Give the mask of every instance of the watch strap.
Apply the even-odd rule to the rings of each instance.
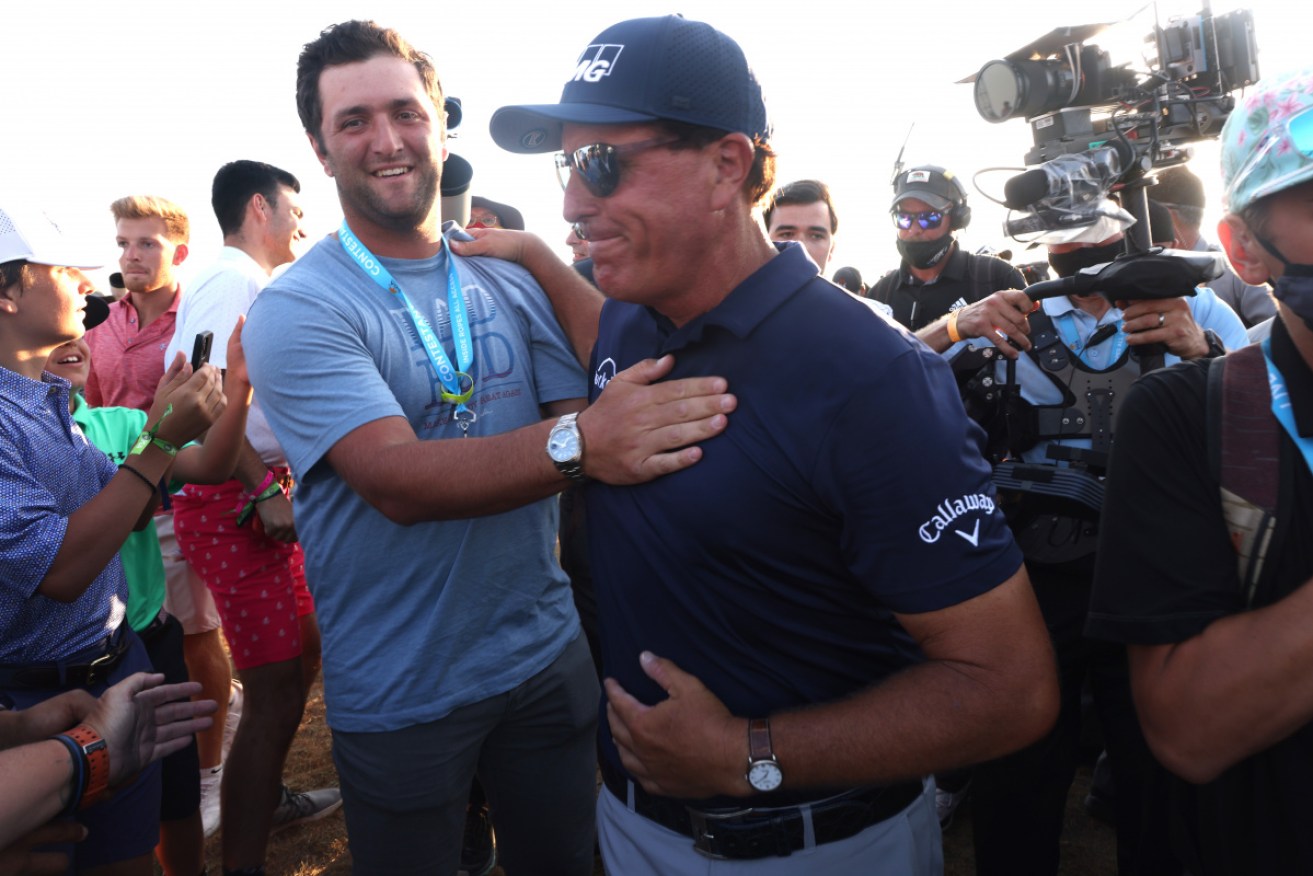
[[[578,412],[563,415],[552,429],[552,433],[565,429],[573,432],[578,440],[580,451],[579,455],[575,460],[563,461],[552,459],[553,463],[559,472],[571,480],[581,482],[587,479],[582,466],[583,438],[577,424]]]
[[[759,761],[775,759],[772,746],[769,718],[758,718],[749,720],[748,731],[749,753],[749,764]]]
[[[1215,358],[1226,355],[1227,350],[1219,335],[1211,329],[1205,329],[1203,334],[1208,345],[1208,351],[1204,358]]]
[[[85,809],[93,805],[103,798],[109,788],[110,768],[109,752],[107,744],[97,731],[86,724],[79,724],[63,735],[73,740],[82,753],[83,789],[78,808]]]

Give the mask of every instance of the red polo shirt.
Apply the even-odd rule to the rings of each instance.
[[[164,355],[175,331],[176,315],[182,292],[180,285],[168,309],[144,328],[139,327],[137,313],[128,296],[110,305],[110,317],[85,335],[91,350],[91,369],[84,392],[85,399],[92,407],[115,406],[149,410],[159,382],[165,371]]]

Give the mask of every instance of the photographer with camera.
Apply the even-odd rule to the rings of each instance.
[[[1165,825],[1149,808],[1153,762],[1136,723],[1122,648],[1083,637],[1094,571],[1100,511],[1074,498],[1098,491],[1113,441],[1120,401],[1139,375],[1178,361],[1221,355],[1223,345],[1244,345],[1246,334],[1236,315],[1204,289],[1199,296],[1113,303],[1101,294],[1049,298],[1036,304],[1023,292],[1007,289],[969,306],[919,333],[922,340],[948,357],[959,375],[968,411],[990,432],[1000,499],[1023,555],[1057,655],[1062,696],[1059,722],[1045,739],[1015,754],[977,767],[973,784],[975,848],[978,874],[1057,874],[1066,797],[1075,773],[1081,728],[1081,695],[1088,677],[1110,757],[1116,789],[1119,873],[1180,873],[1179,867],[1165,855]],[[1047,234],[1050,266],[1060,278],[1112,260],[1124,249],[1123,233],[1109,204],[1106,216],[1088,227]],[[1027,490],[1030,483],[1075,479],[1080,487],[1065,497]]]
[[[897,247],[903,263],[871,286],[868,297],[891,307],[895,321],[916,332],[953,310],[980,300],[996,290],[1024,288],[1025,282],[1018,271],[1002,259],[964,252],[956,238],[956,231],[968,227],[971,217],[965,185],[950,171],[929,164],[901,172],[896,176],[890,212],[897,231]]]
[[[1309,872],[1313,865],[1307,789],[1313,777],[1313,641],[1308,632],[1313,602],[1313,351],[1313,67],[1260,81],[1228,121],[1221,134],[1226,213],[1218,233],[1238,276],[1251,285],[1272,278],[1278,313],[1269,342],[1244,348],[1216,362],[1184,365],[1143,379],[1125,403],[1108,483],[1105,523],[1087,633],[1128,646],[1131,681],[1141,725],[1154,754],[1180,780],[1171,784],[1172,848],[1194,875]]]

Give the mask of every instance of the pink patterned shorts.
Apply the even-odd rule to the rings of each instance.
[[[268,538],[251,522],[238,528],[234,509],[241,503],[242,487],[236,479],[219,485],[189,485],[174,497],[176,538],[184,558],[203,579],[213,595],[235,667],[241,670],[297,658],[302,650],[299,618],[316,611],[305,581],[303,554],[299,544],[288,544]]]

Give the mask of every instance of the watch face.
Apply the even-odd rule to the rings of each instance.
[[[775,761],[761,760],[751,764],[747,776],[749,783],[754,789],[764,792],[772,791],[781,786],[783,777],[781,769]]]
[[[578,434],[569,429],[560,428],[553,431],[550,435],[548,445],[548,454],[554,461],[567,462],[578,459],[581,453],[580,441]]]

